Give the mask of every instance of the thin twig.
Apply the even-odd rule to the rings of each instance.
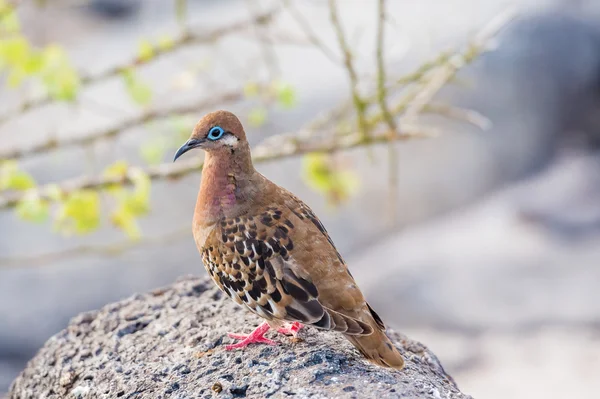
[[[491,120],[475,110],[454,107],[446,104],[437,104],[431,103],[424,106],[422,113],[432,113],[460,121],[467,122],[475,126],[484,131],[489,129],[493,126]]]
[[[174,242],[191,235],[191,230],[188,224],[184,227],[180,228],[166,234],[154,237],[146,237],[136,240],[129,240],[111,244],[103,245],[85,245],[58,251],[25,257],[13,258],[0,258],[0,268],[17,267],[38,267],[53,263],[87,255],[97,255],[105,257],[111,256],[112,257],[120,255],[127,251],[135,248],[153,246],[158,244],[162,245]]]
[[[399,86],[403,86],[409,84],[415,83],[421,81],[424,77],[428,73],[435,68],[446,63],[453,53],[444,51],[439,54],[432,60],[425,62],[419,66],[416,70],[400,77],[396,79],[395,85]]]
[[[489,22],[473,39],[464,51],[452,55],[444,65],[440,67],[424,86],[406,110],[402,120],[406,123],[411,124],[415,122],[417,116],[447,82],[452,79],[461,68],[472,61],[487,49],[490,41],[508,22],[514,18],[516,14],[514,9],[510,9],[505,12],[500,14]]]
[[[310,43],[320,49],[321,51],[332,63],[337,64],[339,63],[339,61],[331,49],[328,48],[319,38],[314,32],[309,24],[304,17],[292,4],[291,0],[283,0],[285,7],[303,31]]]
[[[261,32],[261,28],[258,24],[254,24],[253,29],[257,36],[263,38],[259,42],[263,55],[266,66],[269,73],[270,80],[275,81],[280,74],[280,68],[278,64],[277,58],[273,47],[273,43]],[[255,1],[251,0],[246,0],[246,3],[252,15],[253,14],[259,14],[256,12],[258,4]]]
[[[367,104],[360,94],[358,87],[358,77],[354,67],[352,54],[347,42],[339,19],[335,0],[329,0],[330,19],[334,27],[338,42],[344,58],[344,65],[347,71],[350,81],[352,100],[357,112],[357,119],[359,132],[364,136],[362,137],[366,139],[369,134],[369,127],[366,120],[366,108]]]
[[[20,148],[0,150],[0,160],[7,159],[16,159],[60,149],[89,145],[99,141],[116,137],[121,133],[136,126],[172,116],[194,112],[195,113],[219,105],[243,100],[244,96],[242,89],[234,91],[222,93],[218,96],[213,96],[209,98],[204,98],[197,101],[171,107],[146,110],[139,114],[124,120],[116,126],[103,129],[91,134],[83,135],[75,135],[69,138],[60,140],[52,138],[36,143],[28,148]]]
[[[81,85],[90,85],[119,75],[125,70],[151,62],[162,56],[169,54],[187,45],[203,44],[212,43],[222,37],[229,34],[245,30],[251,26],[266,23],[271,20],[281,8],[277,7],[255,16],[250,19],[246,19],[226,25],[204,33],[199,33],[193,30],[189,29],[184,30],[178,37],[174,38],[172,43],[168,46],[156,47],[153,57],[146,59],[141,59],[137,56],[123,63],[98,73],[89,75],[85,75],[81,77]],[[15,110],[0,116],[0,126],[17,115],[24,113],[32,109],[52,103],[55,100],[48,94],[27,100],[18,106]]]
[[[377,46],[376,50],[377,70],[377,101],[384,120],[388,127],[391,134],[395,136],[397,133],[397,127],[396,122],[388,107],[387,100],[388,95],[386,86],[387,78],[385,69],[384,50],[385,42],[384,38],[385,26],[385,0],[378,0],[378,7]],[[398,172],[398,162],[396,149],[393,142],[388,145],[389,193],[389,209],[390,219],[393,224],[397,218],[396,210],[397,208]]]
[[[384,120],[392,132],[396,132],[396,123],[387,105],[387,97],[388,97],[386,85],[387,79],[385,70],[384,51],[384,47],[385,43],[384,39],[385,21],[385,0],[378,0],[378,16],[377,43],[376,57],[377,61],[377,101],[380,107]]]

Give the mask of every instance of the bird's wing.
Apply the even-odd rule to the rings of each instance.
[[[324,329],[334,330],[353,335],[368,335],[374,331],[371,323],[362,321],[361,313],[368,310],[365,300],[324,228],[309,208],[288,192],[280,201],[243,216],[235,218],[223,218],[206,240],[202,253],[203,259],[211,276],[224,292],[237,302],[245,305],[259,315],[269,320],[297,321]]]

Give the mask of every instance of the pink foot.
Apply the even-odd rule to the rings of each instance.
[[[264,335],[270,328],[269,324],[266,322],[264,322],[255,329],[252,333],[248,334],[242,334],[228,333],[229,337],[241,341],[235,344],[226,345],[226,350],[231,350],[236,349],[243,348],[253,343],[261,343],[271,345],[278,345],[275,341],[265,338]]]
[[[298,332],[303,326],[302,324],[296,321],[297,322],[287,323],[282,327],[278,329],[278,332],[287,335],[292,335],[293,337],[297,337]]]

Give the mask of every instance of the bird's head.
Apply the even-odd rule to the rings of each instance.
[[[208,152],[225,152],[233,154],[238,149],[246,149],[247,145],[245,133],[242,125],[238,118],[231,112],[221,110],[210,113],[204,116],[196,125],[189,140],[182,146],[179,149],[175,155],[174,161],[178,159],[181,155],[194,148],[200,148]]]

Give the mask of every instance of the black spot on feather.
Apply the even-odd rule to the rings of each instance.
[[[272,299],[277,303],[282,299],[282,298],[281,294],[277,288],[275,288],[275,290],[270,294]]]
[[[307,317],[300,311],[290,306],[286,306],[285,308],[288,316],[292,319],[295,320],[303,322],[307,321]]]
[[[326,311],[324,313],[320,320],[312,324],[313,326],[325,329],[330,329],[331,327],[331,320],[329,315]]]
[[[268,301],[265,305],[261,305],[261,307],[269,313],[272,314],[273,312],[273,310],[270,303]]]
[[[306,291],[299,287],[294,284],[288,282],[284,280],[283,283],[285,290],[295,299],[304,302],[308,301],[309,297]]]
[[[248,293],[256,302],[261,295],[261,294],[260,290],[255,281],[255,283],[250,291],[248,291]]]

